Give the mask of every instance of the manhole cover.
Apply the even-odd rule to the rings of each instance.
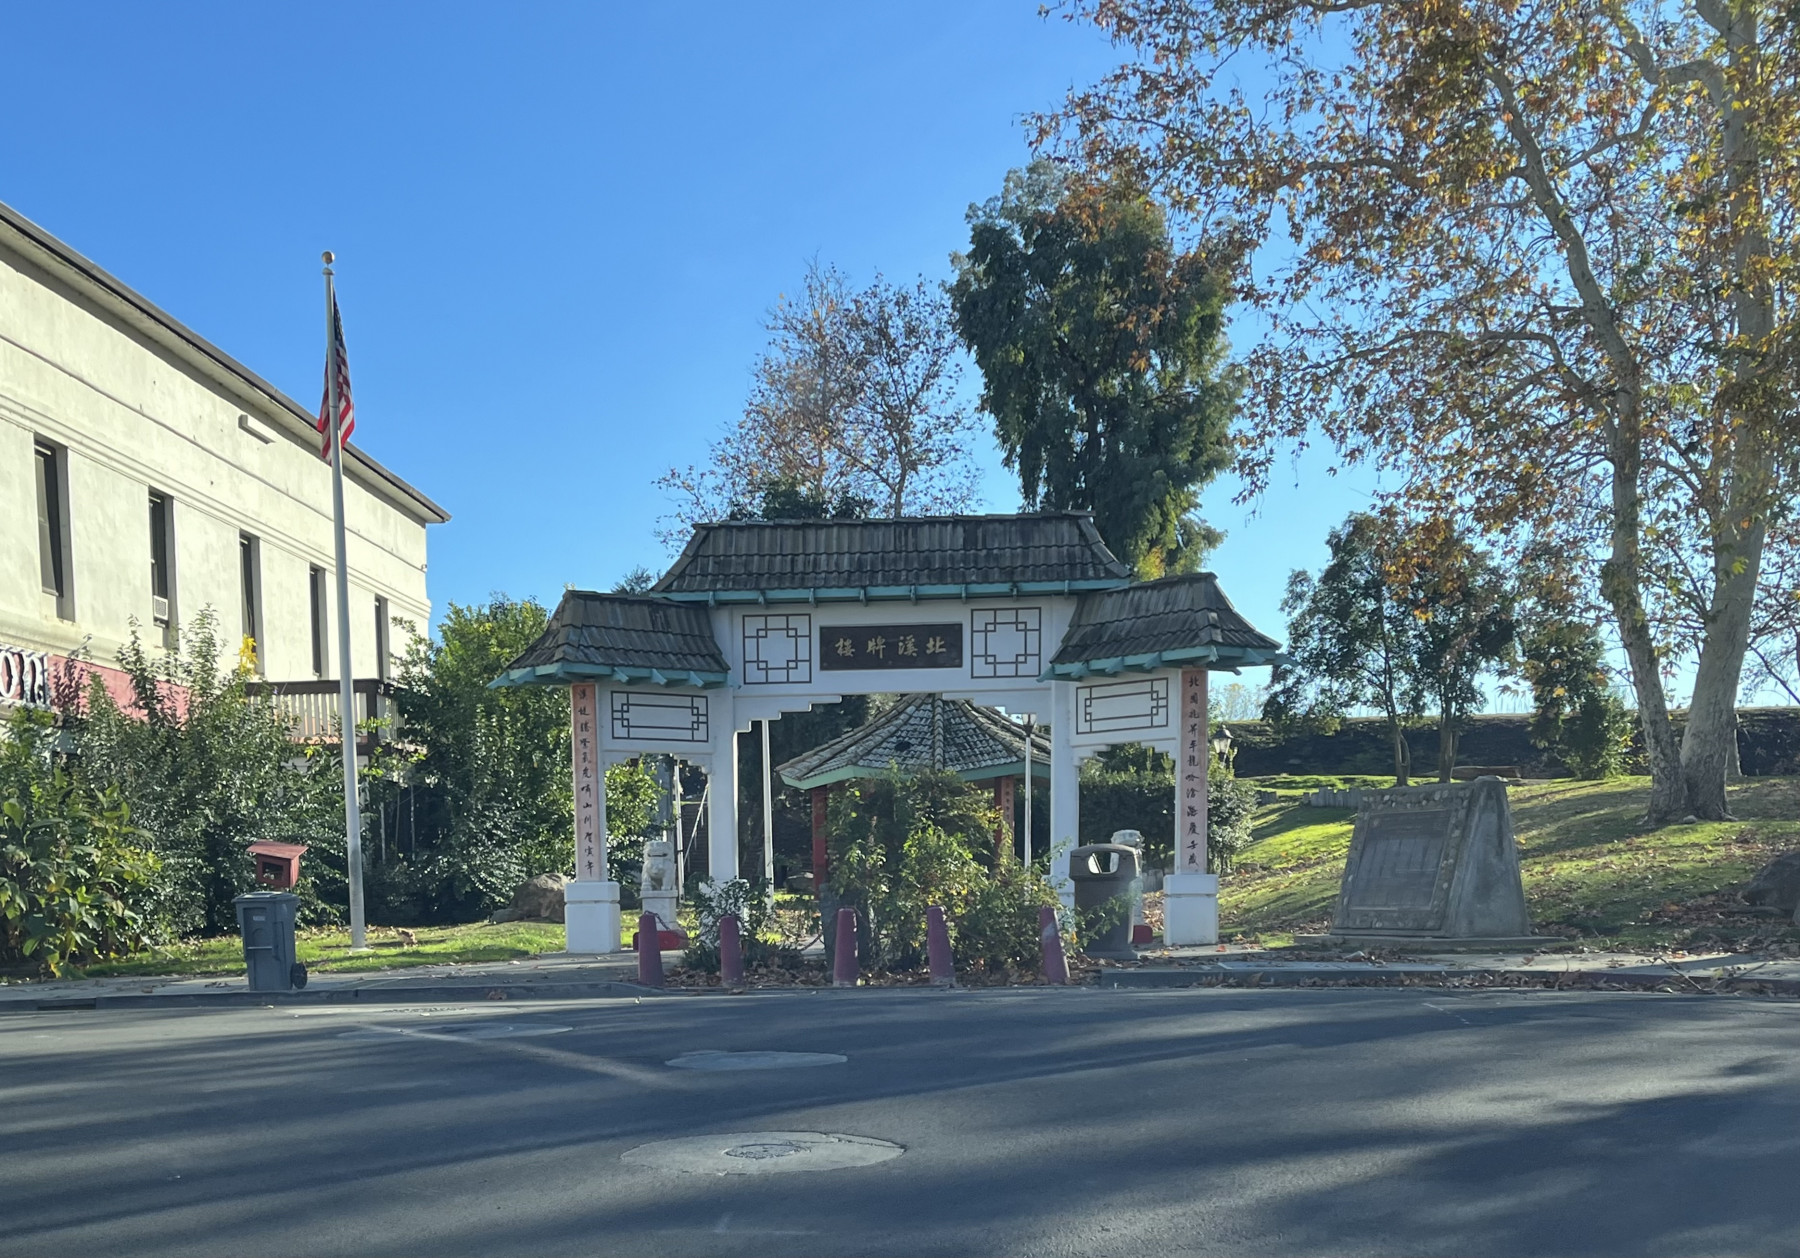
[[[900,1156],[905,1148],[892,1142],[846,1134],[807,1132],[750,1132],[684,1138],[655,1142],[632,1149],[621,1155],[624,1162],[660,1170],[699,1174],[744,1175],[832,1170],[868,1166]]]
[[[339,1033],[339,1039],[364,1041],[409,1038],[450,1038],[466,1040],[485,1040],[553,1035],[570,1031],[571,1027],[559,1024],[487,1021],[443,1022],[430,1021],[418,1024],[359,1028]]]
[[[842,1064],[848,1060],[844,1055],[829,1053],[772,1051],[748,1051],[736,1052],[707,1050],[687,1053],[665,1062],[668,1066],[679,1069],[706,1071],[737,1071],[813,1067]]]

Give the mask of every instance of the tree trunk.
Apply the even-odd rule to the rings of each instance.
[[[1641,596],[1641,500],[1642,440],[1640,428],[1640,393],[1634,385],[1620,390],[1609,454],[1612,471],[1611,553],[1601,569],[1601,589],[1613,610],[1622,645],[1626,653],[1637,700],[1645,754],[1652,780],[1646,818],[1650,824],[1665,824],[1686,814],[1686,789],[1677,745],[1670,722],[1656,648]]]
[[[1438,782],[1447,783],[1452,780],[1452,771],[1455,764],[1459,739],[1456,719],[1453,713],[1447,710],[1440,710],[1440,721],[1438,763]]]
[[[1405,787],[1410,785],[1410,751],[1402,725],[1396,717],[1390,715],[1389,722],[1394,754],[1394,769],[1397,787]]]
[[[1700,651],[1693,698],[1681,747],[1681,762],[1689,808],[1704,820],[1727,819],[1726,778],[1735,753],[1737,696],[1766,536],[1766,521],[1775,475],[1760,415],[1736,415],[1724,499],[1713,522],[1713,594]],[[1764,108],[1759,25],[1755,6],[1734,4],[1706,17],[1724,35],[1729,61],[1730,104],[1722,109],[1721,153],[1728,189],[1727,214],[1733,242],[1732,329],[1738,344],[1739,376],[1755,373],[1776,329],[1775,295],[1765,268],[1771,253],[1761,196],[1759,137],[1754,131],[1758,111]]]
[[[1729,818],[1725,784],[1736,750],[1736,705],[1743,661],[1747,650],[1750,616],[1761,565],[1764,530],[1759,521],[1747,530],[1737,546],[1723,540],[1716,545],[1716,580],[1711,619],[1703,636],[1692,701],[1679,751],[1689,811],[1703,820],[1721,820]]]

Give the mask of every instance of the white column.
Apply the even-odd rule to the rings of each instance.
[[[1210,755],[1208,673],[1203,669],[1186,669],[1180,675],[1180,722],[1175,793],[1175,871],[1165,878],[1164,943],[1168,946],[1216,945],[1218,936],[1218,875],[1208,872],[1207,829],[1208,780]]]
[[[619,884],[607,878],[605,778],[606,762],[599,749],[598,716],[599,690],[593,683],[579,683],[570,687],[576,860],[576,880],[565,886],[565,949],[573,953],[609,953],[621,950]]]
[[[714,738],[709,796],[708,831],[709,880],[715,884],[739,877],[737,797],[738,791],[736,718],[729,695],[714,692],[712,711]]]
[[[774,879],[774,852],[772,802],[772,790],[774,771],[771,758],[771,742],[770,719],[766,717],[761,721],[761,744],[762,778],[761,785],[762,823],[762,877],[768,889],[768,895],[772,898],[775,892]]]
[[[1068,875],[1068,853],[1079,844],[1079,762],[1073,743],[1074,686],[1070,682],[1054,681],[1051,690],[1051,743],[1050,824],[1051,880],[1065,906],[1073,907],[1073,884]]]

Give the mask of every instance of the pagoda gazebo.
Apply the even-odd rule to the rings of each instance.
[[[619,950],[619,886],[607,878],[604,772],[608,764],[645,755],[672,755],[709,773],[708,872],[715,882],[738,876],[736,737],[753,723],[860,693],[932,694],[1034,717],[1049,730],[1049,813],[1054,875],[1067,896],[1066,851],[1078,842],[1078,762],[1112,744],[1140,742],[1172,754],[1176,763],[1176,871],[1165,878],[1165,940],[1172,944],[1209,944],[1217,938],[1217,876],[1206,869],[1207,675],[1282,662],[1279,646],[1239,616],[1208,572],[1138,583],[1100,539],[1088,514],[1073,512],[846,521],[737,521],[700,525],[671,569],[645,594],[566,592],[544,634],[493,683],[496,687],[556,685],[571,689],[577,877],[566,889],[567,948],[573,953]]]
[[[1049,781],[1050,739],[1011,721],[993,709],[932,693],[906,696],[868,722],[776,767],[775,771],[789,787],[810,792],[812,809],[812,866],[816,887],[828,877],[827,811],[831,786],[849,780],[898,774],[906,776],[929,770],[951,772],[966,782],[991,782],[1001,823],[994,836],[996,855],[1005,851],[1011,836],[1017,784],[1025,776]]]

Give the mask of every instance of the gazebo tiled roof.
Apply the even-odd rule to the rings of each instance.
[[[970,781],[1023,774],[1025,731],[995,711],[964,700],[946,700],[935,694],[917,694],[904,698],[871,721],[776,767],[781,777],[791,788],[808,789],[853,778],[881,776],[891,772],[906,774],[926,769],[949,770]],[[1033,776],[1049,776],[1050,740],[1035,732],[1032,736]]]
[[[705,687],[723,686],[730,668],[718,649],[705,608],[647,596],[570,591],[562,598],[545,632],[491,684],[495,687],[553,684],[595,680]]]
[[[1128,585],[1131,572],[1106,548],[1086,511],[998,516],[955,516],[865,520],[770,521],[748,520],[698,525],[684,552],[651,592],[673,600],[721,603],[809,602],[931,599],[1077,593]]]
[[[1233,607],[1210,572],[1161,579],[1083,597],[1045,677],[1077,679],[1091,675],[1185,667],[1226,669],[1284,662],[1279,643],[1256,630]]]

